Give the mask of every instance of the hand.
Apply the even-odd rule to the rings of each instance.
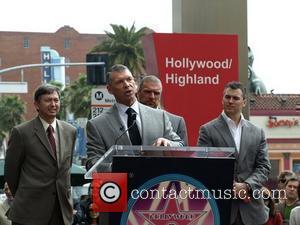
[[[162,138],[158,138],[153,144],[153,146],[157,146],[155,147],[162,146],[170,146],[170,141],[168,139]]]
[[[235,198],[243,200],[245,202],[249,202],[250,200],[250,195],[249,191],[250,191],[246,183],[242,183],[234,182],[233,187],[233,193]]]

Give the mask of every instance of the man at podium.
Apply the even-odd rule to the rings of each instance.
[[[243,118],[242,110],[246,103],[245,90],[240,82],[233,81],[226,84],[224,91],[222,103],[223,103],[223,111],[219,117],[200,127],[198,145],[202,147],[234,147],[236,160],[235,165],[235,169],[233,185],[233,191],[234,195],[232,200],[231,217],[231,224],[237,225],[264,224],[268,218],[268,210],[265,205],[261,196],[254,196],[255,190],[260,190],[263,183],[267,181],[270,170],[270,164],[267,149],[264,131]]]
[[[168,117],[165,111],[149,107],[139,103],[136,98],[137,86],[129,69],[123,65],[118,64],[113,66],[108,74],[107,83],[108,81],[107,88],[109,93],[115,96],[116,102],[110,109],[88,122],[86,127],[87,133],[87,153],[88,157],[86,166],[88,170],[112,145],[143,145],[166,146],[183,146],[184,144],[180,138],[173,130]]]

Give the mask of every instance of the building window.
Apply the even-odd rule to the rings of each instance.
[[[69,49],[70,47],[70,39],[66,38],[65,40],[64,38],[64,47],[65,49]]]
[[[66,75],[65,78],[65,85],[68,86],[70,85],[71,81],[70,80],[70,76]]]
[[[29,48],[29,38],[28,37],[24,37],[23,42],[23,47],[25,48]]]
[[[271,169],[269,176],[268,183],[267,181],[267,186],[271,188],[276,188],[277,184],[277,178],[280,171],[280,160],[278,159],[270,159]]]
[[[65,63],[70,63],[70,58],[66,57],[65,58]],[[71,66],[66,66],[66,68],[69,68]]]
[[[298,160],[293,160],[293,169],[292,167],[293,171],[294,172],[298,175],[296,176],[300,176],[300,159],[296,159]]]

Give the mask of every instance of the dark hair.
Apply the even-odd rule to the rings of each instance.
[[[295,176],[295,173],[293,171],[287,170],[285,170],[281,172],[278,177],[278,182],[285,183],[288,177]]]
[[[48,84],[46,84],[39,86],[36,90],[34,96],[34,101],[39,101],[40,97],[43,95],[47,94],[51,94],[55,92],[57,92],[57,93],[60,98],[60,91],[58,87]]]
[[[299,188],[300,182],[299,178],[295,175],[287,177],[285,184],[285,188],[289,182],[292,181],[298,181],[299,185],[298,186],[298,191],[299,193]]]
[[[269,209],[269,217],[274,217],[276,213],[275,202],[273,198],[272,197],[271,192],[267,189],[266,189],[268,192],[268,194],[264,192],[263,197],[264,201],[268,200],[269,201],[267,205],[267,206]]]
[[[107,83],[110,84],[112,83],[111,74],[111,73],[116,72],[120,73],[121,72],[125,71],[126,70],[131,71],[124,65],[120,64],[116,64],[112,66],[110,70],[111,71],[107,73]]]
[[[224,88],[224,92],[225,94],[225,90],[228,88],[235,90],[240,89],[242,92],[242,96],[244,100],[246,97],[246,92],[244,87],[242,83],[238,81],[230,81],[232,82],[228,82],[225,86]]]

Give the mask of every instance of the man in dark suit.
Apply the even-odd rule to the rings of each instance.
[[[262,183],[267,181],[270,170],[270,163],[268,157],[265,135],[263,130],[257,127],[245,119],[242,114],[242,110],[246,103],[244,89],[241,83],[237,82],[230,82],[225,86],[223,98],[223,111],[219,117],[200,127],[198,145],[202,147],[233,147],[236,149],[235,154],[236,159],[233,185],[233,189],[236,199],[232,199],[231,220],[231,224],[242,225],[264,224],[268,218],[268,211],[264,204],[263,199],[256,196],[255,198],[251,197],[251,193],[258,193],[254,190],[260,190]]]
[[[174,132],[166,112],[161,110],[151,108],[139,103],[136,98],[137,87],[134,78],[128,68],[123,65],[114,65],[108,75],[107,83],[107,88],[110,94],[114,95],[116,102],[110,109],[92,120],[88,121],[86,129],[87,131],[87,156],[88,154],[87,164],[88,170],[111,146],[116,144],[121,145],[143,145],[166,146],[183,146],[183,143],[179,136]],[[128,113],[129,109],[134,115],[134,123],[130,125],[129,121],[132,121],[131,117]],[[135,137],[139,141],[133,140],[131,135],[133,130],[136,134]],[[124,134],[128,128],[128,132],[124,135]]]
[[[162,84],[159,78],[153,75],[149,75],[147,76],[146,76],[141,79],[137,94],[139,102],[148,106],[156,109],[161,107]],[[172,127],[175,133],[183,140],[185,145],[188,146],[188,139],[187,130],[184,118],[166,111],[172,125]]]
[[[5,161],[5,178],[14,198],[13,203],[9,211],[8,216],[12,221],[12,225],[71,225],[73,213],[71,194],[70,173],[71,168],[73,151],[76,137],[76,129],[68,123],[56,119],[56,116],[59,111],[60,107],[59,89],[50,85],[42,85],[36,91],[34,95],[34,105],[39,115],[32,120],[24,123],[13,128],[9,139],[7,153]]]

